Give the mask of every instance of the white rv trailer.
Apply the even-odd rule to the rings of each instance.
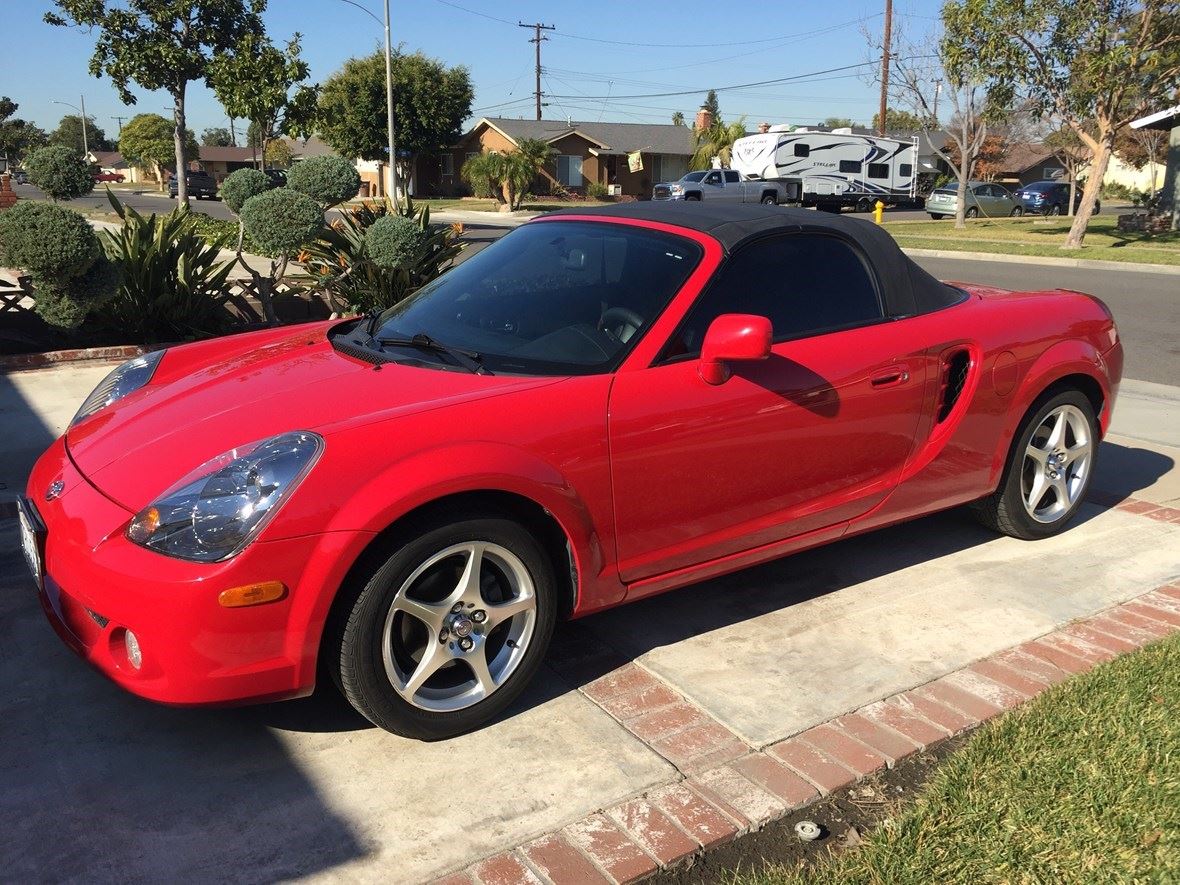
[[[821,132],[777,126],[767,132],[744,137],[733,142],[731,167],[753,179],[798,182],[802,205],[837,211],[843,206],[852,206],[862,211],[870,211],[878,199],[888,203],[902,203],[917,200],[916,171],[917,139],[905,140],[854,134],[848,129]]]

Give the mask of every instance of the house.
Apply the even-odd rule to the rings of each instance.
[[[255,167],[256,163],[256,154],[250,147],[226,147],[203,145],[199,149],[199,158],[190,160],[189,165],[190,170],[202,170],[208,173],[219,183],[230,173],[239,169]]]
[[[92,166],[97,166],[101,172],[106,173],[122,174],[129,178],[130,168],[118,151],[95,151],[91,150],[85,156],[85,161]]]
[[[420,158],[412,184],[413,191],[420,194],[451,196],[467,194],[470,190],[459,174],[465,159],[481,152],[511,152],[522,139],[538,139],[549,143],[557,153],[534,186],[548,190],[557,185],[572,192],[585,193],[588,185],[595,182],[614,189],[620,195],[647,198],[656,182],[679,179],[688,169],[689,160],[694,151],[693,130],[685,125],[512,119],[486,116],[480,119],[453,147],[434,156]],[[641,163],[635,172],[630,171],[628,156],[638,152]]]
[[[1068,181],[1068,172],[1065,165],[1055,152],[1043,144],[1033,143],[1023,143],[1010,146],[1001,164],[1001,169],[995,177],[996,181],[1006,184],[1011,188],[1022,187],[1037,181],[1063,179]]]
[[[1171,214],[1173,230],[1180,230],[1180,104],[1134,121],[1130,124],[1133,129],[1150,129],[1170,132],[1164,181],[1160,193],[1160,211]]]

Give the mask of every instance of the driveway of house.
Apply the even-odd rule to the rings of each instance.
[[[11,880],[270,880],[299,877],[408,882],[429,880],[485,859],[481,881],[525,876],[514,864],[559,883],[604,876],[622,881],[673,842],[706,843],[740,811],[751,820],[770,813],[748,794],[770,756],[747,754],[883,697],[935,680],[963,666],[1164,585],[1180,576],[1180,523],[1133,512],[1180,506],[1180,388],[1125,381],[1112,433],[1101,450],[1094,498],[1070,532],[1046,542],[1028,543],[995,537],[955,510],[590,617],[560,629],[543,675],[510,714],[481,732],[434,744],[411,742],[369,727],[329,693],[303,701],[231,710],[176,710],[145,703],[121,692],[67,651],[42,617],[17,544],[15,520],[0,518],[0,715],[3,731],[0,855]],[[0,376],[0,502],[11,500],[40,450],[63,429],[77,405],[108,367],[76,365]],[[665,841],[620,836],[636,812],[658,806],[645,820]],[[715,765],[740,757],[752,760],[748,782]],[[709,821],[677,801],[713,795]],[[1150,503],[1114,508],[1114,502],[1129,499]]]

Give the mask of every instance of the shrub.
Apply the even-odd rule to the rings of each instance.
[[[198,228],[200,215],[182,207],[164,215],[143,216],[111,197],[111,201],[123,221],[120,230],[105,233],[107,255],[120,272],[120,279],[112,298],[101,308],[100,315],[119,328],[134,335],[136,342],[154,343],[210,336],[224,330],[228,323],[226,283],[233,261],[218,263],[219,246],[204,239]]]
[[[387,269],[410,266],[414,263],[430,233],[410,218],[399,215],[387,215],[376,220],[365,232],[365,245],[370,259],[379,267]]]
[[[50,276],[35,278],[35,310],[48,324],[64,329],[76,329],[93,313],[98,312],[111,297],[119,282],[119,268],[101,254],[86,271],[79,275],[71,277]]]
[[[272,186],[269,176],[258,170],[246,168],[235,171],[225,178],[221,188],[221,196],[226,206],[235,214],[239,214],[244,204],[252,197],[270,190]]]
[[[609,188],[601,182],[593,181],[588,184],[586,188],[586,193],[588,198],[596,200],[604,200],[608,198],[609,194]]]
[[[287,174],[287,184],[289,188],[308,196],[325,208],[356,197],[360,187],[360,178],[354,166],[342,157],[323,156],[308,159],[294,164]]]
[[[270,255],[290,255],[309,242],[323,228],[323,216],[321,208],[310,196],[287,188],[277,188],[249,198],[243,206],[240,215],[241,221],[248,236]]]
[[[35,150],[25,159],[24,164],[31,182],[50,196],[54,201],[70,199],[86,195],[93,190],[94,184],[89,165],[70,148],[60,144]]]
[[[43,202],[21,201],[0,215],[0,254],[7,265],[25,270],[35,277],[57,276],[70,277],[84,273],[102,253],[101,244],[93,229],[83,216],[72,210]]]

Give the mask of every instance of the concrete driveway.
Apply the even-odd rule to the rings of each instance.
[[[889,744],[845,735],[867,721],[844,713],[936,680],[929,693],[974,691],[973,701],[928,702],[945,716],[1007,705],[1003,687],[962,676],[962,667],[1149,592],[1180,576],[1180,522],[1180,448],[1180,388],[1126,381],[1111,435],[1101,450],[1094,497],[1070,532],[1048,542],[1024,543],[992,535],[955,510],[564,625],[538,682],[505,718],[478,733],[434,745],[407,741],[369,727],[328,691],[305,701],[230,710],[175,710],[142,702],[119,691],[65,650],[41,615],[18,548],[15,520],[0,518],[0,719],[3,729],[0,856],[12,881],[274,880],[284,878],[417,882],[460,871],[453,881],[625,881],[652,866],[761,822],[825,789],[827,775],[851,778],[861,757],[889,761]],[[0,376],[0,502],[12,499],[38,452],[59,432],[107,366],[69,366]],[[822,751],[780,740],[826,731],[838,742]],[[789,770],[759,751],[771,744],[777,759],[795,759]]]

